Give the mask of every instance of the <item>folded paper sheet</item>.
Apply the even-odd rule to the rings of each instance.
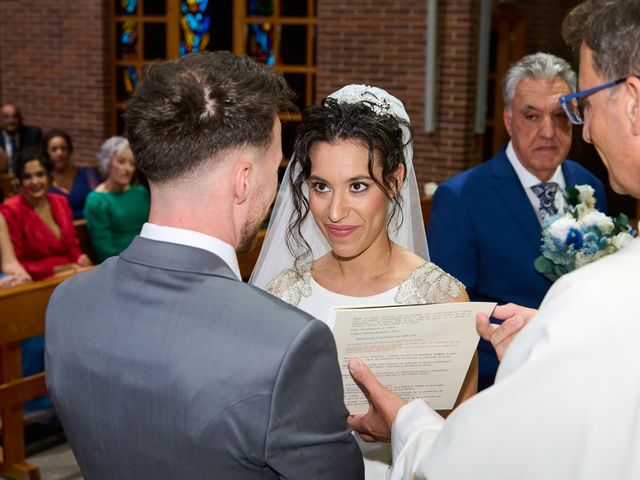
[[[369,366],[380,382],[408,401],[418,398],[426,399],[433,408],[439,410],[452,408],[462,385],[479,340],[475,327],[476,313],[483,312],[489,316],[497,304],[478,302],[466,302],[426,305],[402,305],[334,308],[332,322],[342,374],[345,393],[345,403],[351,413],[365,413],[368,409],[367,400],[352,380],[347,367],[350,358],[359,357]]]

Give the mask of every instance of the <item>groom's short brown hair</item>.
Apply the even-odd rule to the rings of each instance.
[[[235,147],[267,147],[270,143],[275,113],[293,109],[291,102],[293,95],[282,76],[244,56],[236,56],[227,51],[194,53],[175,60],[149,66],[145,74],[145,79],[137,88],[127,106],[126,119],[126,132],[139,169],[152,182],[161,183],[179,178],[201,166],[204,162],[213,161],[222,153]]]

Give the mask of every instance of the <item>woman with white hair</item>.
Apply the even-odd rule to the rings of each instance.
[[[138,234],[149,215],[150,201],[149,192],[143,185],[131,185],[135,171],[135,164],[132,152],[126,139],[115,135],[104,142],[97,155],[101,172],[106,180],[90,193],[85,203],[84,212],[89,232],[98,262],[102,262],[109,257],[117,255],[128,246],[134,237]]]

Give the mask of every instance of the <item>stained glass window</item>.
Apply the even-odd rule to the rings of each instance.
[[[273,48],[273,30],[272,25],[268,22],[261,24],[254,24],[248,25],[247,33],[248,35],[246,47],[246,53],[251,57],[255,58],[258,62],[263,63],[269,66],[273,66],[275,62],[275,56]]]
[[[116,0],[116,15],[131,15],[136,13],[137,4],[137,0]]]
[[[111,74],[113,93],[111,110],[112,116],[113,133],[122,134],[124,129],[124,119],[123,115],[127,103],[137,85],[142,79],[146,68],[157,61],[177,57],[179,48],[179,2],[175,0],[110,0],[111,6],[112,37],[113,52]]]
[[[283,74],[298,95],[297,102],[300,108],[313,103],[316,66],[315,49],[317,0],[234,0],[234,28],[233,49],[234,53],[245,54]]]
[[[128,100],[133,92],[139,81],[138,72],[135,66],[131,65],[117,67],[116,100],[119,102],[124,102]]]
[[[117,31],[118,39],[116,53],[118,59],[129,59],[137,57],[138,35],[137,24],[135,20],[127,20],[124,22],[119,22],[117,25]]]
[[[210,40],[210,35],[209,31],[211,24],[211,17],[207,12],[208,0],[181,0],[181,18],[180,22],[181,30],[180,53],[181,56],[189,53],[193,53],[206,50]]]

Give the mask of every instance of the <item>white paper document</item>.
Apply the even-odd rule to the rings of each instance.
[[[351,414],[367,412],[369,406],[365,397],[353,381],[348,370],[349,358],[359,357],[366,363],[381,383],[407,401],[423,397],[435,410],[452,409],[457,398],[479,340],[475,327],[476,313],[483,312],[490,316],[496,303],[470,302],[440,304],[351,307],[338,307],[333,310],[333,328],[343,380],[345,395],[345,403]]]

